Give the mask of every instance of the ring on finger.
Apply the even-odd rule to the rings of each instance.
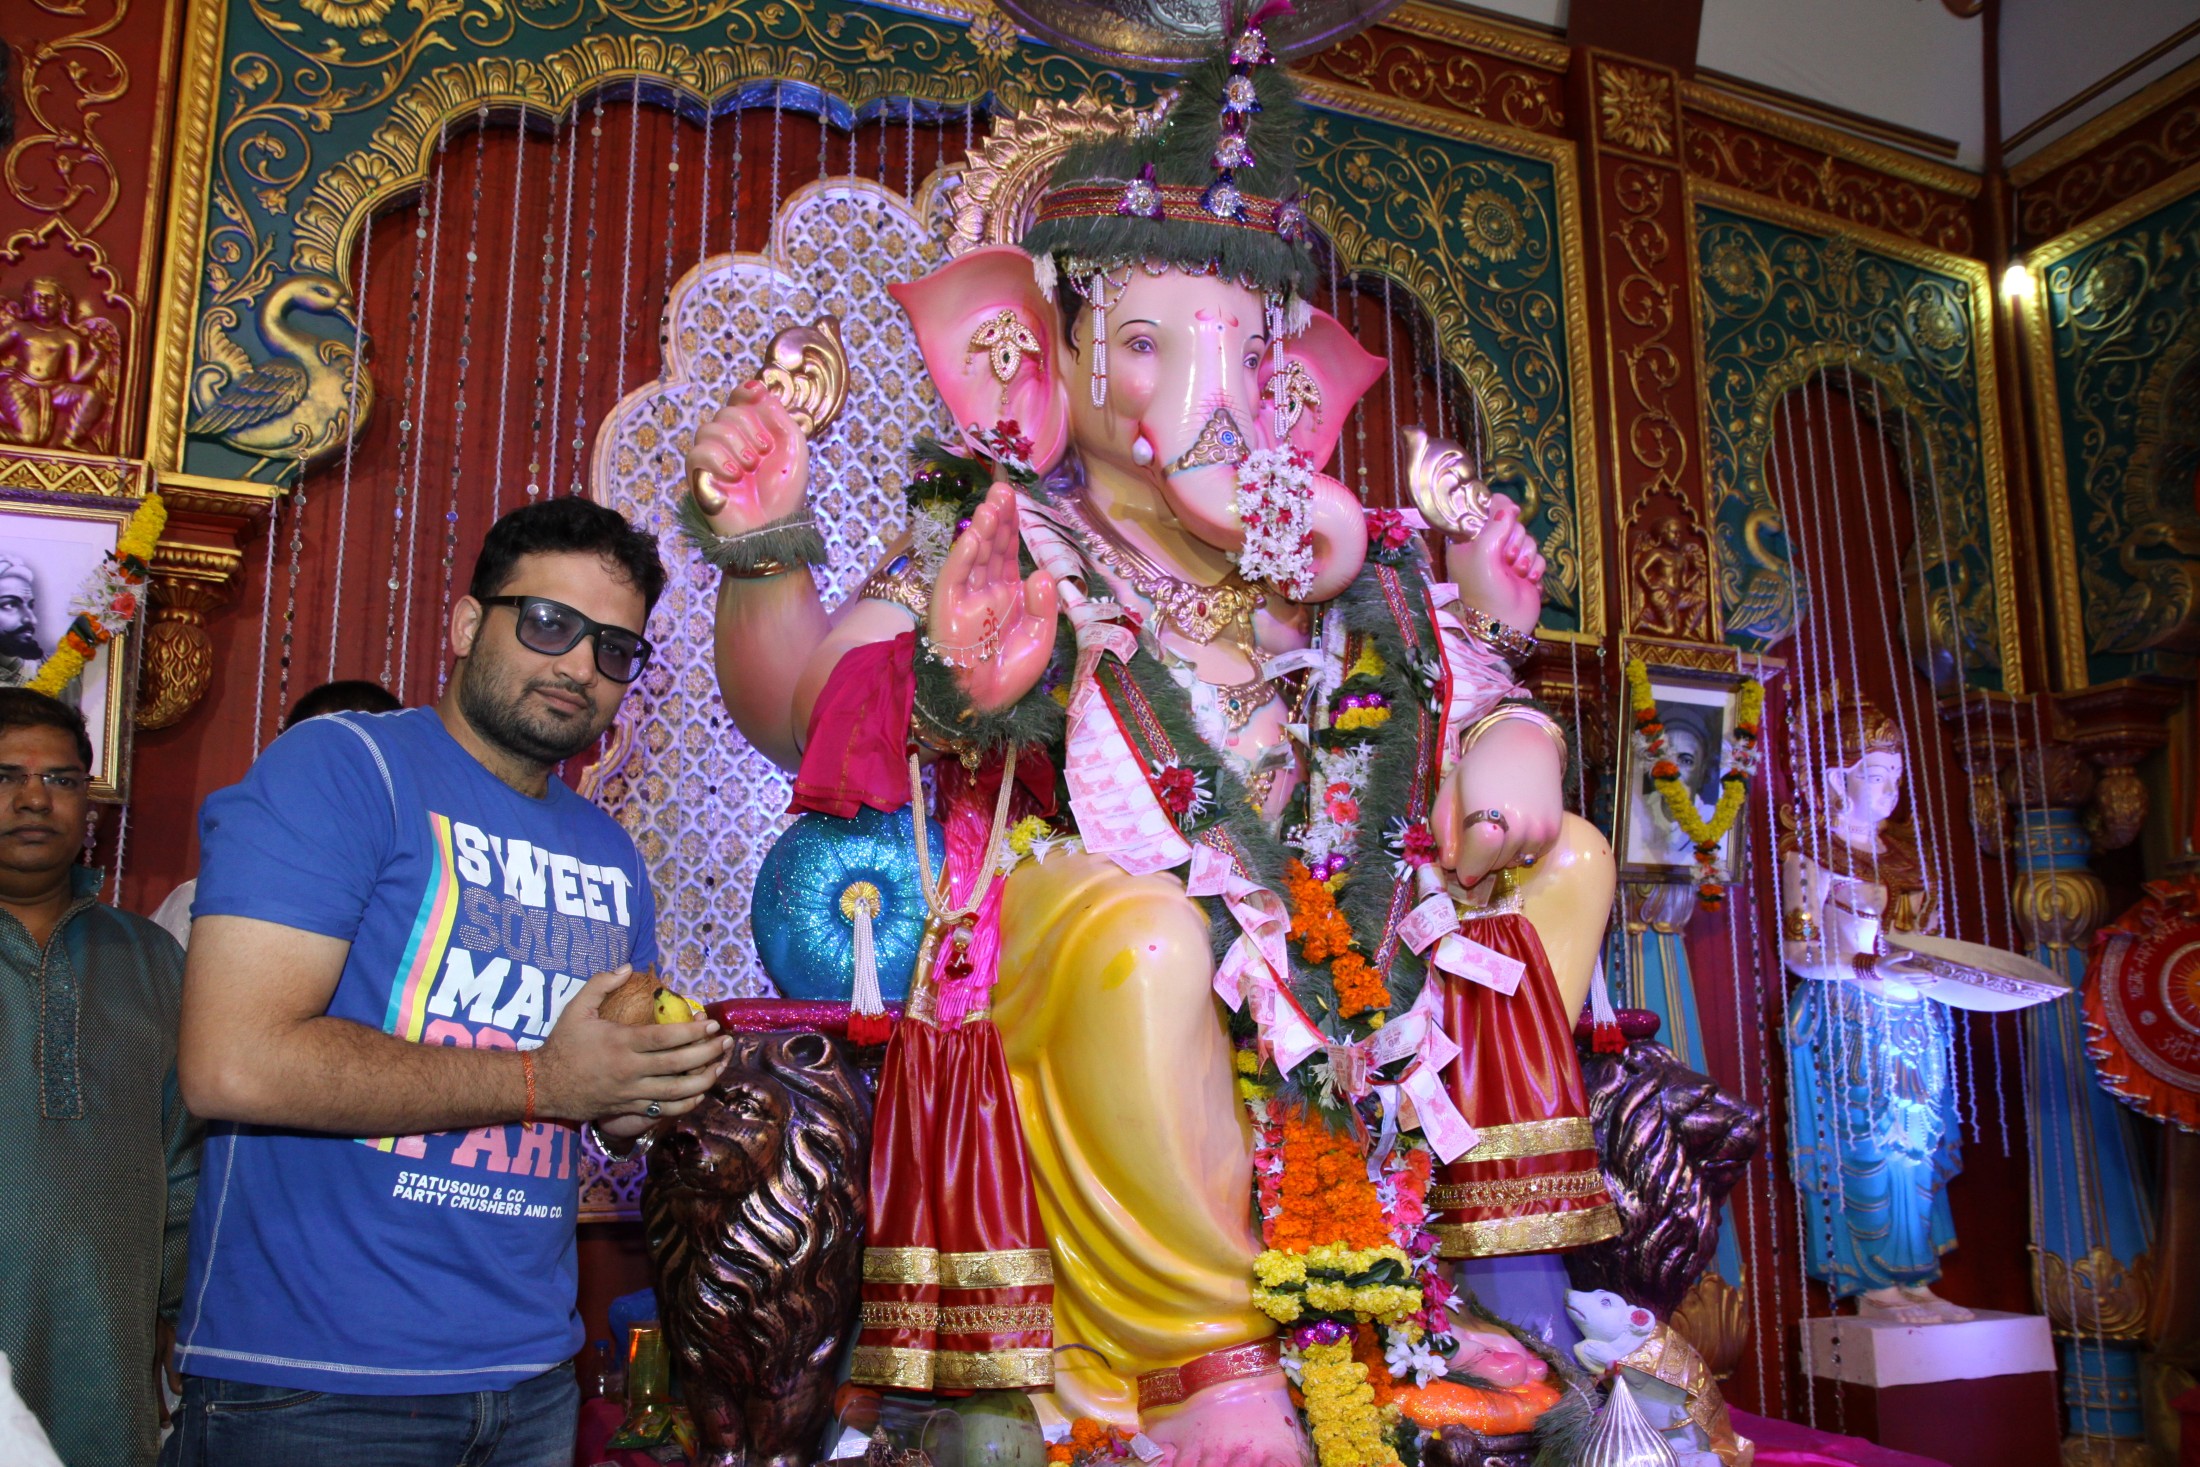
[[[1469,825],[1484,823],[1494,824],[1502,831],[1509,833],[1509,822],[1502,811],[1494,808],[1471,813],[1464,822]]]
[[[645,1114],[650,1118],[655,1119],[662,1116],[662,1108],[659,1102],[652,1100],[645,1106]]]

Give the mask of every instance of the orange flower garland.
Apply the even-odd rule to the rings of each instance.
[[[1333,892],[1301,862],[1294,860],[1287,866],[1285,877],[1291,911],[1290,932],[1308,963],[1328,964],[1341,1018],[1349,1019],[1369,1011],[1387,1009],[1392,999],[1378,972],[1359,953],[1349,923],[1336,904]]]
[[[1386,1247],[1393,1242],[1374,1187],[1367,1181],[1365,1155],[1352,1137],[1335,1132],[1317,1113],[1301,1111],[1281,1117],[1283,1171],[1278,1184],[1278,1213],[1266,1226],[1266,1240],[1270,1249],[1301,1253],[1317,1246],[1339,1244],[1358,1251]]]

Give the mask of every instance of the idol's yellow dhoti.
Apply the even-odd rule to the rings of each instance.
[[[1130,876],[1104,858],[1075,853],[1020,865],[1007,882],[1002,913],[1003,952],[992,1012],[1004,1045],[1053,1259],[1056,1346],[1089,1346],[1113,1368],[1076,1349],[1058,1355],[1055,1391],[1064,1410],[1133,1425],[1137,1419],[1135,1376],[1272,1334],[1274,1325],[1251,1305],[1251,1264],[1260,1247],[1252,1221],[1250,1125],[1235,1095],[1231,1048],[1212,985],[1213,966],[1207,917],[1175,875]]]

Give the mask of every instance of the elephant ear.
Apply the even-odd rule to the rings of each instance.
[[[925,364],[963,438],[972,424],[982,430],[1011,419],[1034,446],[1029,460],[1041,475],[1054,466],[1066,448],[1069,425],[1068,362],[1058,309],[1037,287],[1031,255],[1013,246],[997,245],[971,251],[914,282],[894,284],[887,288],[910,317]],[[1005,384],[996,371],[996,361],[1014,364]],[[1006,343],[997,356],[995,343]]]
[[[1285,365],[1263,380],[1264,397],[1273,389],[1297,394],[1302,408],[1285,438],[1319,469],[1327,466],[1354,406],[1386,369],[1384,360],[1366,351],[1334,317],[1316,307],[1307,328],[1284,344]],[[1303,381],[1295,385],[1276,381],[1303,373]],[[1309,400],[1304,387],[1309,383],[1319,399]],[[1271,410],[1264,405],[1263,417]]]

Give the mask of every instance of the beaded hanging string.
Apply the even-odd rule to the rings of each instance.
[[[622,323],[615,332],[617,342],[613,383],[614,394],[623,396],[626,385],[627,332],[624,322],[633,293],[634,220],[635,216],[639,137],[641,122],[639,80],[637,76],[630,84],[629,135],[621,269],[619,289]],[[670,227],[666,231],[665,246],[668,260],[671,246]],[[576,442],[576,466],[582,449]],[[676,185],[677,177],[675,170],[671,182]],[[673,190],[667,188],[669,202]],[[672,133],[677,137],[677,122]],[[581,492],[577,482],[575,492]]]
[[[473,331],[488,109],[484,104],[477,112],[475,168],[467,230],[457,362],[457,375],[454,387],[452,440],[448,499],[445,515],[438,627],[447,626],[452,602],[458,545],[460,487],[464,477],[469,375]],[[437,695],[440,699],[450,671],[447,644],[437,658]]]
[[[1753,969],[1763,953],[1759,913],[1765,885],[1754,857],[1752,834],[1745,814],[1738,870],[1751,874],[1744,887],[1745,902],[1726,902],[1733,1012],[1737,1020],[1737,1086],[1746,1105],[1750,1100],[1746,1039],[1754,1033],[1758,1037],[1760,1062],[1768,1066],[1767,1045],[1759,1018],[1762,1008],[1761,992],[1745,994],[1741,976],[1746,961]],[[1759,1258],[1754,1179],[1761,1167],[1745,1167],[1739,1185],[1739,1212],[1745,1286],[1749,1305],[1760,1404],[1769,1388],[1766,1365],[1762,1278]],[[1740,946],[1738,905],[1748,908],[1749,948]],[[1761,1082],[1755,1102],[1762,1114],[1771,1114],[1769,1091]],[[1773,888],[1777,891],[1778,851],[1767,847]],[[1778,1277],[1776,1233],[1772,1275]],[[1758,802],[1769,807],[1773,802],[1769,797]]]
[[[729,150],[732,158],[731,179],[729,190],[729,227],[728,250],[729,256],[739,253],[740,247],[738,229],[740,217],[743,153],[744,113],[737,108],[731,114],[732,137]]]
[[[359,278],[353,297],[355,304],[355,335],[352,361],[347,380],[347,423],[351,428],[345,439],[337,524],[332,587],[328,600],[330,621],[327,680],[335,678],[343,590],[353,466],[359,432],[357,392],[363,354],[363,328],[372,251],[374,217],[371,210],[362,221],[361,241],[358,248]]]
[[[712,187],[715,163],[714,150],[715,106],[706,104],[703,110],[704,152],[701,162],[701,193],[699,239],[696,259],[698,270],[709,257],[709,239],[712,216]],[[668,298],[671,283],[668,278]]]
[[[1384,372],[1388,411],[1388,433],[1392,474],[1390,484],[1394,501],[1403,502],[1400,497],[1403,487],[1402,452],[1397,381],[1399,373],[1393,368]],[[1384,362],[1395,362],[1393,289],[1390,276],[1383,275]]]
[[[916,158],[916,99],[912,96],[905,101],[904,116],[904,160],[902,193],[911,204],[913,213],[915,208],[914,174]],[[882,131],[881,157],[882,183],[886,170],[884,136]]]
[[[558,171],[560,149],[565,145],[566,129],[563,118],[553,118],[546,207],[537,305],[533,387],[528,454],[528,479],[525,490],[528,502],[535,502],[541,494],[543,453],[546,419],[546,394],[550,379],[549,339],[556,217],[561,193]]]
[[[1930,841],[1921,840],[1920,851],[1937,883],[1949,927],[1953,931],[1956,884],[1950,864],[1950,833],[1945,766],[1946,737],[1925,694],[1915,694],[1922,750],[1929,750],[1928,767],[1913,767],[1912,778],[1920,824]],[[1900,552],[1894,497],[1896,476],[1886,432],[1888,402],[1877,383],[1868,378],[1879,452],[1881,493],[1885,501],[1887,551],[1883,562],[1876,547],[1878,497],[1868,493],[1861,495],[1875,567],[1875,583],[1884,595],[1883,567],[1894,567],[1898,579]],[[1898,613],[1902,648],[1910,666],[1930,666],[1930,656],[1920,657],[1908,615]],[[1896,645],[1890,635],[1887,645]]]
[[[1334,249],[1325,239],[1329,282],[1329,313],[1334,318],[1341,318],[1339,271],[1338,260]],[[1337,477],[1340,481],[1349,483],[1351,479],[1349,456],[1344,451],[1343,439],[1340,434],[1338,448],[1339,460]]]
[[[572,476],[568,493],[577,497],[584,492],[586,427],[587,423],[586,401],[592,373],[588,370],[592,357],[594,282],[599,234],[598,222],[600,165],[604,115],[603,94],[599,91],[592,110],[588,199],[585,233],[586,256],[581,270],[582,300],[570,446],[572,454]]]
[[[675,281],[673,270],[678,219],[679,192],[682,179],[680,157],[683,119],[676,109],[668,109],[667,114],[670,126],[670,153],[667,169],[669,177],[663,233],[663,255],[659,296],[660,334],[660,362],[664,359],[663,352],[669,341],[671,297]],[[708,216],[707,181],[701,216],[707,230]],[[624,391],[623,338],[622,333],[622,359],[620,381]]]
[[[1765,1154],[1764,1187],[1767,1237],[1775,1319],[1783,1267],[1781,1255],[1781,1189],[1775,1184],[1769,1148]],[[1760,1023],[1759,1030],[1765,1036],[1758,1049],[1758,1092],[1768,1106],[1773,1089],[1772,1054],[1775,1034],[1785,1035],[1788,1009],[1788,988],[1781,965],[1776,961],[1770,966],[1778,999],[1779,1027],[1775,1032]],[[1779,913],[1779,860],[1775,801],[1769,798],[1759,802],[1769,866],[1768,884],[1773,895],[1772,912]],[[1767,946],[1760,928],[1757,900],[1750,904],[1751,950],[1754,960],[1760,960]],[[1773,1386],[1777,1393],[1778,1415],[1785,1416],[1788,1410],[1787,1371],[1773,1371]],[[1800,1193],[1792,1197],[1797,1212],[1796,1235],[1799,1246],[1803,1238]],[[1762,1015],[1769,1006],[1760,987],[1756,990],[1754,1011]],[[1807,1272],[1799,1259],[1799,1276],[1807,1315]],[[1804,1380],[1810,1380],[1807,1331],[1803,1331],[1805,1356]],[[1763,1340],[1760,1331],[1760,1400],[1766,1385],[1761,1355]],[[1772,949],[1777,954],[1779,928],[1775,921]],[[1781,1135],[1774,1144],[1792,1146],[1791,1138]],[[1740,964],[1735,965],[1735,985],[1740,986]],[[1814,1390],[1810,1411],[1815,1418]],[[1753,1294],[1758,1292],[1752,1269]]]
[[[773,226],[778,218],[781,199],[781,175],[783,144],[784,99],[782,86],[775,82],[772,99],[771,158],[767,207],[765,215],[765,249],[768,250]],[[784,289],[780,282],[780,272],[774,270],[771,275],[773,300],[772,327],[776,331],[785,312]]]
[[[581,146],[579,131],[580,103],[576,98],[568,121],[573,131],[566,149],[566,170],[555,301],[555,339],[549,355],[549,379],[547,401],[543,415],[543,430],[547,447],[546,468],[541,483],[543,492],[555,494],[559,477],[560,447],[558,423],[563,397],[563,378],[567,355],[565,341],[566,323],[573,313],[567,308],[571,299],[573,229],[578,157]],[[600,148],[600,97],[594,131]],[[591,210],[595,202],[591,186]],[[591,174],[596,171],[592,157]]]
[[[429,212],[433,201],[433,189],[423,188],[416,211],[414,238],[415,257],[408,303],[406,362],[393,491],[396,501],[387,580],[388,599],[383,656],[379,680],[387,689],[395,678],[395,659],[399,605],[401,549],[400,541],[403,525],[404,477],[417,417],[416,403],[421,379],[419,367],[420,327],[428,267]]]
[[[521,236],[520,220],[524,218],[526,144],[528,131],[526,115],[523,111],[516,123],[515,171],[513,180],[511,225],[507,235],[507,256],[503,295],[503,327],[499,352],[500,374],[492,466],[491,522],[501,516],[502,490],[505,474],[505,449],[510,403],[513,322],[518,309],[517,273]]]
[[[1836,701],[1843,685],[1835,621],[1851,622],[1845,577],[1838,580],[1829,547],[1846,543],[1828,529],[1829,500],[1837,498],[1831,469],[1830,399],[1821,373],[1818,415],[1827,453],[1822,473],[1818,438],[1807,417],[1799,422],[1809,468],[1811,521],[1805,547],[1811,566],[1811,583],[1817,590],[1813,611],[1822,633],[1822,655],[1816,661],[1822,708]],[[1821,1067],[1823,1091],[1817,1102],[1843,1149],[1860,1138],[1840,1100],[1841,1082],[1853,1063],[1861,1065],[1867,1093],[1879,1093],[1880,1085],[1872,1070],[1876,1047],[1827,1015],[1827,1027],[1832,1039],[1832,1065]],[[1833,1252],[1833,1234],[1847,1211],[1845,1171],[1837,1154],[1821,1171],[1832,1178],[1824,1212],[1828,1253]],[[1820,813],[1814,825],[1827,826],[1832,816],[1823,778],[1834,760],[1844,756],[1838,744],[1820,749],[1812,768],[1814,800]],[[1848,688],[1861,697],[1851,629]],[[1845,1426],[1845,1401],[1835,1394],[1836,1429]],[[1872,879],[1879,880],[1877,854],[1868,854]],[[1805,383],[1799,394],[1806,405],[1811,384]],[[1836,1335],[1836,1379],[1838,1375],[1840,1340]]]
[[[1354,404],[1353,413],[1354,460],[1357,467],[1357,495],[1363,506],[1369,502],[1370,494],[1366,424],[1367,396],[1363,393]],[[1362,342],[1361,302],[1364,292],[1356,278],[1351,289],[1351,332],[1355,343]]]
[[[419,396],[414,410],[413,461],[409,488],[400,496],[395,512],[404,544],[402,610],[399,620],[397,684],[391,690],[403,698],[409,682],[409,650],[416,585],[415,566],[420,508],[425,482],[425,460],[428,436],[426,421],[431,398],[437,339],[431,325],[437,320],[436,304],[440,279],[440,234],[446,167],[447,122],[440,133],[435,161],[434,204],[427,247],[427,292],[424,318],[432,328],[424,334]]]
[[[1415,308],[1410,317],[1414,363],[1413,382],[1413,420],[1415,425],[1427,429],[1424,417],[1424,367],[1421,312]],[[1402,491],[1402,481],[1394,486],[1394,494]],[[1442,437],[1440,425],[1435,436]]]
[[[1812,710],[1819,706],[1825,657],[1816,645],[1825,618],[1817,582],[1805,563],[1804,548],[1817,537],[1807,532],[1800,515],[1789,517],[1782,490],[1782,515],[1799,581],[1809,587],[1812,603],[1808,613],[1798,617],[1796,662],[1797,694],[1802,700],[1798,714],[1790,720],[1791,768],[1796,775],[1798,801],[1809,791],[1809,809],[1816,811],[1823,805],[1822,783]],[[1787,481],[1795,486],[1797,506],[1817,493],[1814,472],[1808,489],[1797,474],[1797,438],[1809,442],[1802,421],[1804,395],[1799,391],[1787,395],[1780,436],[1787,458]],[[1800,1186],[1795,1199],[1800,1320],[1810,1317],[1808,1216]],[[1806,1401],[1811,1426],[1817,1426],[1816,1373],[1810,1336],[1806,1328],[1801,1332]],[[1800,821],[1799,833],[1810,848],[1813,864],[1824,865],[1819,819]],[[1781,984],[1781,1035],[1791,1033],[1794,997],[1783,977]],[[1829,1219],[1837,1212],[1822,1181],[1820,1202]],[[1809,1144],[1817,1150],[1822,1138],[1812,1137]]]
[[[254,694],[253,737],[253,753],[256,758],[264,742],[265,699],[271,639],[277,542],[284,503],[277,499],[270,512],[263,570],[263,593],[262,624]]]
[[[1941,845],[1941,831],[1930,817],[1933,786],[1926,768],[1939,768],[1936,729],[1926,728],[1930,718],[1922,694],[1917,696],[1914,723],[1905,689],[1908,667],[1898,667],[1892,679],[1897,719],[1907,731],[1912,808],[1919,829],[1921,862],[1930,880]],[[1852,411],[1850,437],[1866,532],[1866,557],[1873,570],[1875,611],[1883,647],[1897,645],[1887,614],[1888,570],[1891,564],[1898,580],[1900,574],[1892,527],[1893,509],[1889,504],[1889,547],[1884,559],[1878,550],[1874,497],[1866,487],[1861,424],[1855,415],[1861,412],[1853,366],[1843,363],[1848,398]],[[1987,1020],[1994,1068],[1996,1104],[2005,1156],[2009,1153],[2006,1108],[2002,1103],[2004,1072],[1998,1026]],[[1951,1011],[1951,1030],[1969,1030],[1969,1021],[1958,1011]],[[1976,1141],[1976,1091],[1970,1096]],[[1950,888],[1940,885],[1936,894],[1947,901]]]

